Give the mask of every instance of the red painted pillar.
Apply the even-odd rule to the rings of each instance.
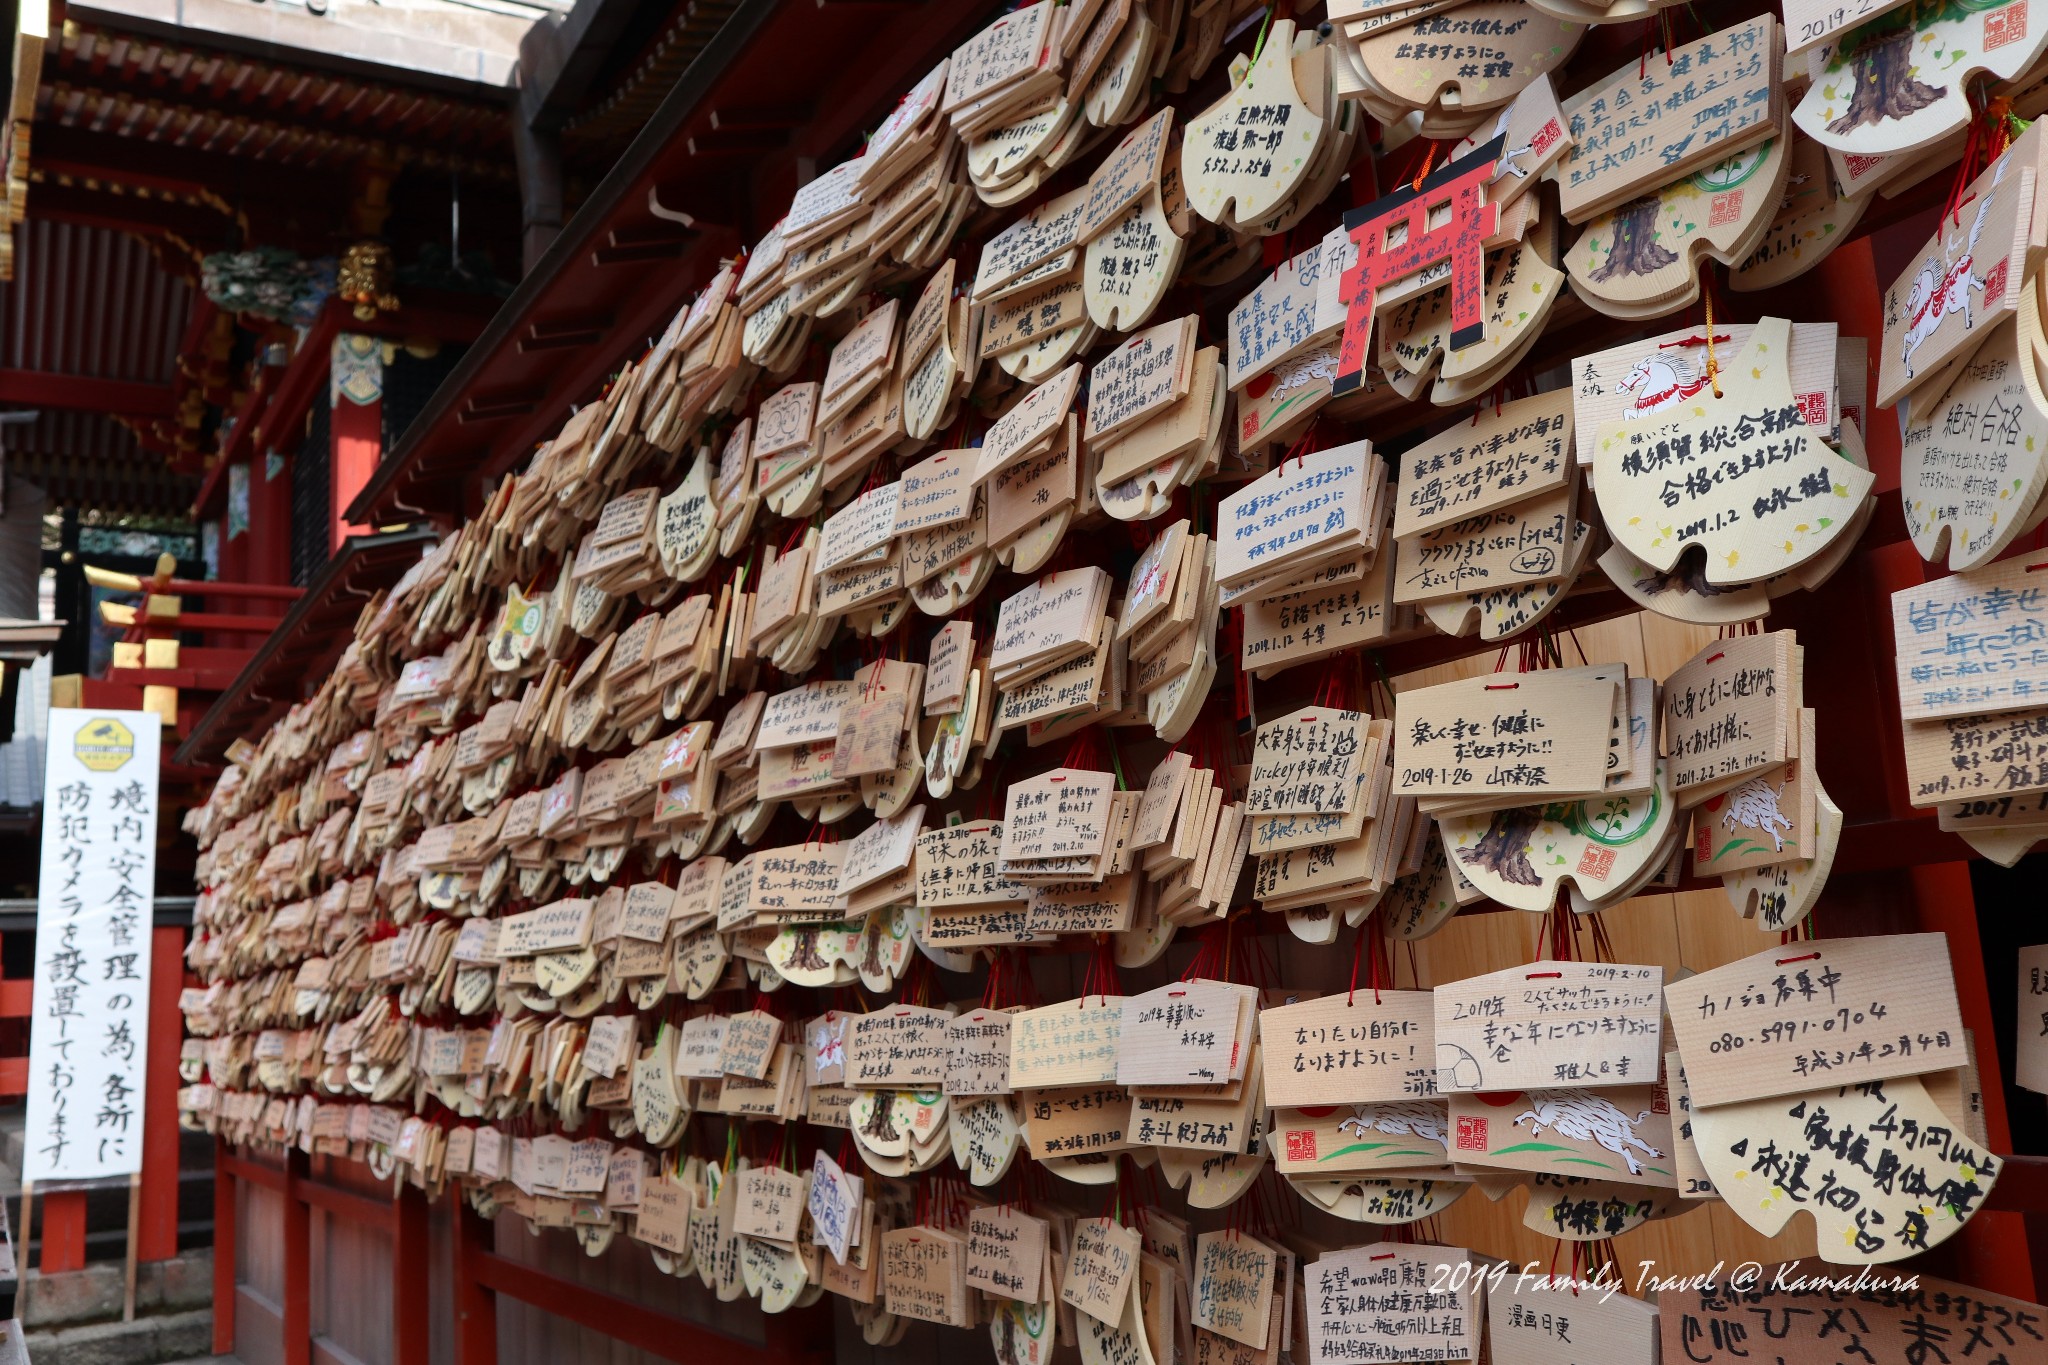
[[[1847,414],[1857,418],[1872,470],[1878,477],[1872,496],[1898,487],[1901,446],[1897,423],[1891,410],[1879,412],[1871,408],[1883,339],[1882,290],[1887,283],[1877,278],[1872,242],[1867,238],[1843,245],[1827,257],[1816,270],[1814,279],[1842,336],[1865,338],[1868,344],[1866,393],[1852,400],[1844,394],[1844,407],[1862,406],[1862,412]]]
[[[228,525],[222,498],[223,510],[204,519],[218,525],[220,529],[219,578],[224,581],[246,581],[249,577],[249,551],[252,540],[252,531],[231,538],[227,536]],[[252,512],[256,497],[256,486],[252,481]]]
[[[41,1246],[38,1269],[45,1274],[77,1270],[85,1267],[86,1195],[81,1191],[51,1193],[38,1199],[38,1229]]]
[[[275,478],[266,476],[270,463],[268,452],[251,456],[250,529],[236,542],[246,546],[240,572],[243,582],[283,585],[291,583],[291,466],[289,455],[279,461]],[[225,610],[263,616],[283,617],[290,602],[259,598],[231,598]],[[228,642],[241,647],[256,648],[266,637],[241,635]]]
[[[1987,981],[1980,967],[1985,961],[1968,863],[1956,862],[1908,868],[1918,928],[1942,932],[1956,966],[1954,977],[1962,1021],[1974,1034],[1978,1075],[1991,1151],[2008,1153],[2012,1146],[1989,992],[2009,993],[2012,981]],[[1993,1214],[1972,1220],[1967,1235],[1940,1249],[1945,1255],[1939,1274],[2006,1295],[2029,1299],[2036,1291],[2033,1261],[2028,1240],[2028,1218],[2006,1214]]]
[[[497,1365],[495,1294],[477,1282],[475,1256],[492,1248],[493,1227],[473,1211],[460,1188],[451,1183],[447,1196],[452,1204],[453,1279],[454,1317],[454,1365]]]
[[[285,1186],[283,1192],[283,1281],[282,1348],[284,1365],[312,1365],[310,1309],[310,1208],[300,1196],[297,1184],[307,1176],[307,1156],[295,1148],[287,1153]]]
[[[429,1278],[429,1211],[424,1194],[407,1183],[400,1186],[394,1202],[392,1273],[393,1279],[393,1365],[429,1365],[430,1337]]]
[[[213,1354],[232,1355],[235,1342],[237,1228],[236,1180],[226,1171],[225,1160],[230,1150],[225,1140],[217,1138],[215,1144],[213,1286]]]
[[[381,403],[359,406],[344,400],[334,411],[332,421],[333,528],[330,549],[337,549],[348,535],[368,532],[368,527],[348,523],[344,518],[345,509],[370,478],[381,456]]]
[[[225,514],[202,518],[203,523],[219,526],[220,539],[216,578],[222,581],[241,582],[249,580],[249,547],[252,539],[248,532],[231,540],[226,537],[227,524]],[[200,642],[210,647],[253,648],[254,638],[241,633],[206,632]],[[185,604],[196,611],[203,606],[216,607],[225,599],[203,596]],[[252,506],[254,501],[254,491],[252,487]]]
[[[177,1003],[183,982],[184,929],[174,925],[153,929],[143,1146],[137,1255],[141,1261],[165,1260],[177,1254],[179,1163],[179,1135],[176,1098],[179,1086],[178,1063],[183,1022]]]
[[[330,451],[332,525],[330,550],[336,550],[348,535],[368,532],[370,528],[345,522],[345,509],[367,482],[381,458],[382,343],[378,338],[342,333],[333,340],[331,381]]]

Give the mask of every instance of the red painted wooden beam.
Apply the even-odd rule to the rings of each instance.
[[[229,1146],[217,1159],[216,1168],[230,1177],[273,1190],[292,1202],[304,1204],[355,1223],[389,1232],[395,1227],[399,1216],[394,1201],[377,1198],[343,1186],[310,1178],[298,1164],[283,1169],[238,1155]],[[288,1155],[304,1156],[295,1150]]]
[[[247,663],[253,652],[248,649],[214,645],[186,645],[181,648],[176,663],[170,666],[182,671],[189,670],[201,673],[224,671],[237,674]]]
[[[139,686],[153,685],[221,692],[232,686],[239,674],[238,669],[142,668],[109,668],[106,682]]]
[[[477,1283],[492,1291],[507,1294],[665,1360],[692,1362],[715,1361],[722,1365],[800,1365],[826,1360],[829,1332],[811,1332],[808,1344],[785,1341],[757,1345],[593,1287],[575,1284],[512,1260],[491,1250],[473,1250],[469,1261]]]
[[[69,410],[104,412],[130,416],[169,417],[174,409],[172,386],[9,368],[0,370],[0,402]]]
[[[172,579],[159,586],[151,579],[144,579],[150,591],[174,595],[188,594],[295,601],[306,594],[304,588],[287,584]]]
[[[381,1200],[341,1187],[295,1175],[286,1192],[290,1199],[352,1222],[390,1232],[396,1227],[398,1218],[396,1204],[389,1200]]]
[[[140,629],[146,636],[152,633],[174,634],[185,631],[210,631],[226,633],[268,634],[281,618],[274,616],[259,616],[204,612],[181,612],[173,615],[141,618],[130,629]]]
[[[235,1154],[233,1147],[229,1145],[217,1162],[217,1168],[232,1178],[280,1193],[285,1191],[287,1184],[285,1171]]]

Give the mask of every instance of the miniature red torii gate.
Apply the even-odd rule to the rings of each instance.
[[[1483,340],[1484,243],[1497,229],[1499,210],[1486,196],[1506,138],[1501,134],[1461,159],[1370,204],[1347,211],[1344,225],[1358,252],[1356,261],[1341,277],[1339,299],[1348,307],[1333,392],[1341,395],[1362,386],[1379,290],[1441,262],[1449,262],[1452,312],[1451,349],[1462,349]],[[1452,216],[1433,230],[1428,225],[1431,207],[1444,205],[1447,195]],[[1390,247],[1387,240],[1395,227],[1406,225],[1406,238]]]

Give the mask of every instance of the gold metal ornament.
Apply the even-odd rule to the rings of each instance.
[[[389,246],[373,241],[364,241],[351,245],[344,254],[337,269],[337,295],[354,306],[354,316],[361,320],[374,319],[380,311],[395,311],[402,305],[391,289],[396,267]]]

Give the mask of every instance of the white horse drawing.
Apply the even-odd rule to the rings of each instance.
[[[1527,169],[1518,164],[1520,156],[1534,152],[1535,148],[1533,139],[1518,148],[1501,153],[1489,182],[1496,181],[1504,175],[1511,175],[1518,180],[1526,179],[1529,173]],[[1482,146],[1494,137],[1505,135],[1514,111],[1512,104],[1498,116],[1492,130],[1485,137],[1473,139],[1476,144]]]
[[[1615,386],[1615,392],[1633,394],[1631,406],[1622,413],[1625,421],[1653,414],[1688,399],[1706,387],[1708,380],[1702,367],[1696,367],[1680,356],[1655,353],[1638,360]]]
[[[1927,256],[1909,289],[1907,327],[1903,338],[1902,359],[1907,377],[1914,376],[1913,356],[1916,350],[1939,330],[1946,316],[1960,311],[1966,332],[1975,325],[1969,294],[1985,290],[1985,279],[1975,271],[1975,249],[1996,196],[1996,177],[1993,191],[1985,195],[1974,218],[1966,243],[1949,236],[1942,236],[1943,259]]]

